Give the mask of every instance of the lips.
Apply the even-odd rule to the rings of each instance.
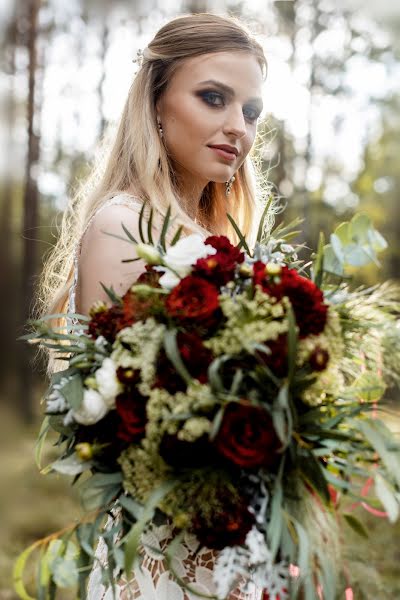
[[[223,144],[224,145],[211,145],[209,146],[210,148],[219,149],[234,155],[237,156],[239,155],[238,149],[232,146]]]
[[[227,145],[217,145],[213,146],[207,146],[225,162],[233,163],[237,160],[238,151],[235,147]]]

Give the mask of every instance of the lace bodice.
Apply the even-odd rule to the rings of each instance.
[[[177,583],[163,558],[163,552],[172,538],[172,528],[167,524],[157,526],[153,524],[142,536],[141,556],[141,565],[133,569],[132,573],[129,577],[118,582],[116,600],[198,600],[200,596],[183,590]],[[187,534],[176,550],[173,567],[178,576],[194,590],[203,595],[216,595],[215,584],[213,580],[213,568],[216,558],[216,553],[206,548],[199,549],[199,543],[195,536]],[[74,275],[69,294],[69,313],[76,313],[76,297],[79,274],[79,260],[83,237],[98,213],[106,207],[113,205],[123,205],[140,210],[141,204],[140,200],[128,194],[119,194],[103,204],[89,221],[76,247],[74,254]],[[104,564],[107,553],[104,541],[100,538],[96,552],[96,562],[89,579],[88,590],[88,600],[113,600],[112,589],[107,589],[102,585],[100,564]],[[230,595],[230,600],[261,600],[263,593],[250,582],[245,591],[238,589]],[[112,525],[111,519],[108,526]]]

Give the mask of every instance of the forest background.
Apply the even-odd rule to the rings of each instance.
[[[137,66],[134,61],[138,49],[145,47],[159,27],[170,18],[183,13],[207,11],[239,15],[257,35],[265,49],[269,65],[257,152],[267,176],[287,206],[283,219],[304,218],[299,241],[314,248],[321,230],[328,235],[339,222],[350,219],[356,210],[366,212],[389,243],[379,267],[372,266],[357,274],[358,283],[371,285],[386,278],[400,279],[400,7],[395,0],[180,0],[16,0],[3,0],[0,5],[0,302],[0,447],[2,463],[0,474],[0,514],[6,516],[0,530],[0,599],[14,599],[11,578],[12,561],[25,545],[61,526],[78,514],[77,500],[64,480],[39,474],[34,463],[34,440],[40,416],[40,398],[45,386],[43,370],[29,347],[16,340],[32,310],[35,285],[47,252],[54,245],[64,208],[92,163],[99,140],[117,121]],[[383,519],[372,519],[361,507],[354,509],[370,531],[370,542],[356,537],[353,544],[360,557],[360,578],[368,578],[371,600],[400,597],[398,562],[400,558],[399,527],[390,527]],[[385,401],[392,412],[390,426],[399,433],[398,390],[388,390]]]

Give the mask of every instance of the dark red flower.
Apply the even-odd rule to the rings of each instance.
[[[274,375],[281,378],[285,377],[288,373],[288,353],[287,334],[280,334],[276,340],[269,340],[264,343],[269,349],[271,353],[262,353],[260,352],[263,362],[267,365]]]
[[[283,266],[279,275],[270,275],[266,266],[263,262],[257,261],[253,266],[253,281],[254,285],[260,285],[263,291],[279,300],[285,296],[289,298],[294,312],[301,337],[305,337],[309,335],[319,335],[324,329],[326,324],[328,307],[324,303],[323,292],[310,280],[302,276],[294,269]]]
[[[219,286],[224,285],[233,278],[236,266],[244,261],[244,253],[234,246],[231,243],[226,236],[210,236],[205,241],[206,244],[210,245],[218,251],[214,254],[197,260],[194,267],[193,274],[202,276]]]
[[[108,308],[105,306],[98,309],[94,309],[90,311],[91,318],[88,325],[88,334],[94,339],[102,335],[109,343],[114,343],[115,337],[119,330],[119,322],[123,314],[122,307],[119,305],[113,305]]]
[[[208,323],[214,316],[219,307],[218,290],[216,286],[202,278],[190,275],[181,280],[177,286],[171,291],[166,300],[166,310],[170,316],[183,321],[188,321],[193,320],[203,324]]]
[[[116,399],[116,410],[120,419],[117,431],[117,437],[122,440],[129,443],[137,442],[144,437],[147,420],[146,409],[146,398],[141,395],[136,389],[124,392],[118,395]]]
[[[247,402],[229,402],[226,407],[223,416],[221,425],[214,442],[219,453],[232,463],[239,467],[252,469],[263,466],[272,466],[277,460],[278,456],[277,452],[281,445],[273,426],[272,420],[268,413],[263,408],[251,405]]]
[[[215,463],[215,449],[210,442],[207,434],[204,435],[192,442],[181,440],[175,435],[165,433],[160,444],[159,452],[163,459],[169,464],[178,468],[195,468]]]
[[[195,517],[192,526],[192,530],[201,544],[211,549],[221,550],[227,546],[243,545],[245,541],[247,534],[253,526],[255,522],[255,518],[249,510],[245,500],[226,495],[223,500],[221,508],[214,511],[211,517],[200,514]]]
[[[204,346],[203,342],[200,336],[193,332],[184,332],[180,331],[177,335],[177,344],[182,359],[190,375],[198,380],[202,383],[206,383],[208,379],[208,368],[213,359],[212,352]],[[179,375],[163,349],[159,353],[157,360],[157,364],[156,379],[154,387],[166,389],[169,393],[173,394],[178,391],[186,391],[186,384]]]
[[[311,354],[309,358],[309,363],[313,371],[319,372],[325,370],[329,361],[329,352],[325,349],[318,347],[317,346]]]
[[[159,280],[162,274],[162,273],[155,270],[153,266],[147,264],[145,267],[146,270],[138,277],[137,282],[138,283],[144,284],[148,285],[152,287],[161,287],[159,284]]]

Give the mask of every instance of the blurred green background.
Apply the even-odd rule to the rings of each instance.
[[[62,213],[71,194],[89,168],[99,139],[116,123],[136,69],[133,59],[166,20],[182,13],[207,11],[240,15],[263,43],[269,65],[257,152],[266,173],[287,206],[283,219],[304,216],[301,241],[314,248],[321,229],[328,235],[337,224],[361,210],[369,214],[390,245],[383,255],[381,268],[371,267],[356,275],[359,281],[369,285],[386,278],[400,279],[400,6],[396,0],[256,0],[252,1],[106,0],[2,0],[0,7],[0,148],[0,332],[0,442],[1,446],[0,497],[0,599],[15,599],[11,579],[12,564],[20,550],[37,538],[60,528],[79,515],[78,501],[67,482],[57,477],[40,475],[34,462],[34,441],[40,421],[40,398],[45,386],[43,366],[28,347],[16,341],[32,309],[35,287],[45,254],[55,242]],[[400,598],[400,526],[390,527],[384,519],[371,518],[361,507],[356,510],[371,532],[369,541],[352,538],[353,557],[358,556],[358,580],[368,581],[368,593],[355,589],[353,597],[380,600]],[[388,424],[400,434],[398,390],[389,390],[386,401],[393,412]],[[54,452],[49,443],[46,450],[48,456]]]

